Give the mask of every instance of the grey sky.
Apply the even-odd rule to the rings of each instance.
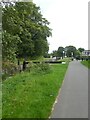
[[[32,1],[38,5],[36,6],[40,6],[41,10],[42,13],[45,18],[51,23],[50,26],[53,29],[52,33],[52,37],[49,37],[48,39],[49,45],[50,43],[49,48],[50,48],[49,52],[52,52],[53,50],[57,50],[59,46],[63,46],[64,47],[69,45],[73,45],[77,47],[75,48],[84,47],[86,49],[88,49],[88,0],[34,0]]]

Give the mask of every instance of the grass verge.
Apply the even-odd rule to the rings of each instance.
[[[86,61],[81,61],[81,63],[90,69],[90,60]]]
[[[53,64],[55,65],[51,65],[52,70],[50,73],[44,74],[43,73],[39,74],[35,74],[27,72],[21,73],[22,74],[17,74],[16,76],[9,78],[5,81],[3,81],[2,89],[3,91],[2,97],[3,101],[2,117],[5,118],[48,118],[50,115],[52,107],[62,83],[62,82],[64,78],[65,73],[68,66],[68,64]]]
[[[70,57],[65,57],[67,58],[64,58],[57,61],[66,61],[64,62],[68,63],[72,60],[71,59]]]

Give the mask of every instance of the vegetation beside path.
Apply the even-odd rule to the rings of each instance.
[[[90,60],[86,61],[81,61],[81,63],[90,69]]]
[[[48,118],[51,112],[52,106],[55,100],[62,83],[66,71],[68,66],[68,64],[53,64],[55,65],[50,65],[50,71],[46,73],[44,72],[40,72],[38,73],[33,70],[33,72],[22,72],[21,74],[17,74],[17,75],[7,79],[8,80],[3,81],[3,86],[2,84],[3,92],[3,107],[2,112],[3,118]]]

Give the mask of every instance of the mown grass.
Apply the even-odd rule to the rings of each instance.
[[[90,60],[86,61],[81,61],[81,63],[90,69]]]
[[[72,60],[71,59],[70,57],[65,57],[67,58],[64,58],[57,61],[66,61],[64,62],[68,63]]]
[[[13,77],[6,79],[8,80],[3,81],[2,89],[3,91],[2,97],[3,105],[2,114],[3,118],[48,118],[51,112],[52,107],[59,90],[61,86],[62,82],[64,78],[65,73],[68,66],[68,64],[53,64],[55,65],[51,65],[51,72],[47,73],[48,74],[43,73],[35,74],[27,72],[24,72]]]

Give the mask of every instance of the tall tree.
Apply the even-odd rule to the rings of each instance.
[[[16,58],[16,54],[15,53],[17,49],[17,44],[20,40],[21,39],[17,36],[13,36],[5,31],[2,33],[3,38],[2,36],[2,56],[3,60],[6,60],[4,61],[8,60],[12,61]]]
[[[63,57],[63,55],[64,47],[59,47],[57,51],[58,58],[59,57]]]
[[[17,44],[16,43],[17,51],[16,49],[15,53],[17,56],[18,57],[27,57],[40,56],[45,54],[45,52],[47,52],[49,48],[47,40],[47,36],[48,38],[51,34],[51,29],[47,26],[49,26],[49,22],[44,18],[43,17],[40,11],[40,8],[35,5],[34,3],[30,2],[18,2],[13,5],[11,4],[5,6],[5,8],[3,8],[3,16],[2,14],[3,22],[3,33],[6,34],[6,33],[10,34],[10,36],[16,36],[20,39],[14,38],[14,40],[15,40]],[[3,36],[3,40],[7,42],[7,39],[4,37]],[[4,47],[4,44],[3,45]]]
[[[69,57],[73,57],[71,56],[75,57],[76,55],[76,51],[77,51],[76,47],[69,45],[71,46],[66,46],[65,49],[67,49],[67,53],[65,54]]]
[[[83,48],[78,48],[78,49],[81,53],[86,49]]]

